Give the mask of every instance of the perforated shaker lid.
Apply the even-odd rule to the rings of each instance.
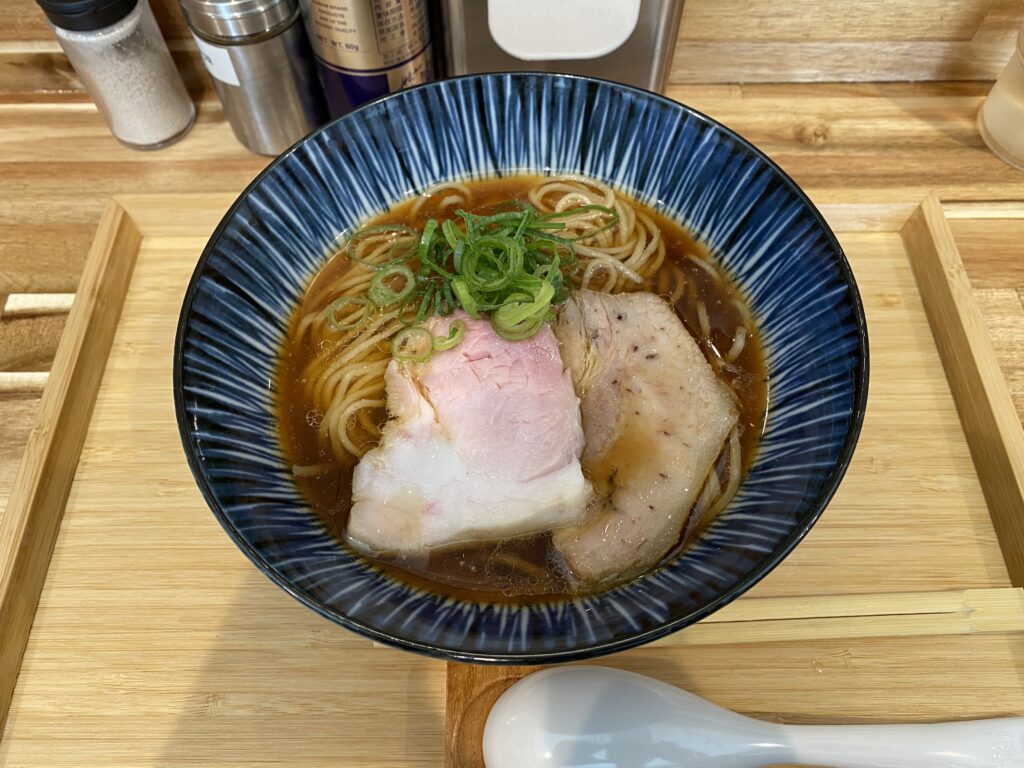
[[[296,0],[179,0],[183,12],[191,28],[198,34],[230,39],[250,36],[268,31],[291,18],[297,9]]]
[[[59,28],[74,31],[90,31],[105,28],[121,20],[134,10],[139,0],[35,0],[52,23]]]

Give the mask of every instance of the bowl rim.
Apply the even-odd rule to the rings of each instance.
[[[207,505],[232,541],[261,572],[292,597],[325,618],[374,641],[443,660],[494,665],[546,664],[585,660],[638,647],[668,635],[700,621],[740,597],[777,567],[808,534],[833,498],[849,466],[862,428],[868,397],[870,358],[867,325],[862,299],[846,254],[828,223],[810,198],[775,161],[736,131],[688,105],[652,91],[596,77],[532,71],[477,73],[436,80],[381,96],[313,130],[276,157],[240,192],[210,235],[187,286],[178,319],[172,361],[172,381],[174,405],[180,440],[190,470]],[[343,614],[302,591],[271,567],[260,552],[245,540],[227,516],[202,470],[187,428],[183,382],[185,332],[198,286],[214,249],[248,195],[304,144],[347,118],[408,91],[427,90],[451,82],[504,78],[580,80],[628,92],[683,112],[726,134],[729,138],[765,163],[811,214],[836,256],[835,261],[848,292],[851,314],[861,352],[853,372],[853,399],[848,428],[835,462],[808,517],[751,572],[703,606],[645,632],[602,643],[567,650],[492,654],[442,647],[397,636]],[[491,605],[483,600],[477,605]]]

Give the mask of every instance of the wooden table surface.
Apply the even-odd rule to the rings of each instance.
[[[917,202],[934,189],[943,200],[1024,200],[1024,174],[1003,164],[987,151],[975,129],[975,115],[989,86],[985,83],[924,83],[916,84],[822,84],[673,86],[669,94],[726,123],[761,147],[819,202]],[[7,294],[62,294],[74,292],[101,212],[109,197],[130,193],[241,190],[269,161],[246,151],[235,140],[215,98],[201,90],[197,124],[183,142],[158,152],[142,153],[126,149],[113,140],[92,104],[79,93],[53,94],[46,101],[0,100],[0,307]],[[1012,240],[981,223],[963,220],[952,225],[986,316],[1019,413],[1024,415],[1024,262]],[[59,300],[14,297],[0,319],[0,372],[47,371],[65,318]],[[16,384],[0,385],[0,511],[38,404],[38,377],[21,377]],[[30,307],[54,303],[58,309],[39,312]],[[1015,242],[1024,244],[1024,230]]]
[[[49,367],[66,315],[67,296],[76,289],[87,250],[106,200],[116,195],[157,192],[240,191],[269,160],[249,154],[236,142],[217,102],[204,90],[195,128],[180,144],[155,153],[139,153],[123,148],[112,139],[93,105],[75,93],[29,102],[0,99],[0,307],[5,307],[0,320],[0,515],[37,410],[42,375]],[[1004,165],[986,150],[975,129],[975,115],[989,86],[985,83],[925,83],[917,84],[694,85],[672,87],[670,95],[726,123],[762,148],[820,203],[917,202],[933,189],[943,201],[1024,200],[1024,174]],[[950,221],[1020,416],[1024,418],[1024,224],[1001,221],[998,227],[973,218]],[[965,653],[963,639],[932,638],[937,653]]]

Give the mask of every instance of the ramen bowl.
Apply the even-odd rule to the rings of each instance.
[[[821,515],[847,468],[860,429],[867,392],[868,353],[864,315],[853,276],[836,238],[802,191],[767,157],[729,129],[690,108],[645,91],[594,79],[536,74],[469,76],[422,86],[378,100],[314,132],[275,160],[234,203],[214,233],[194,272],[181,311],[174,358],[174,394],[179,428],[188,463],[209,506],[234,542],[276,584],[322,616],[377,641],[439,657],[467,662],[539,664],[597,656],[646,643],[700,620],[745,592],[787,556]],[[676,220],[703,241],[744,292],[760,330],[769,380],[769,413],[760,445],[735,498],[690,547],[649,574],[604,593],[548,602],[491,604],[451,598],[399,582],[363,560],[323,526],[296,486],[278,439],[274,376],[290,316],[341,233],[442,181],[523,173],[581,173],[603,181]]]

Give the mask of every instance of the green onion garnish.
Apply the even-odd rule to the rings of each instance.
[[[447,337],[433,337],[433,347],[435,350],[442,351],[453,348],[461,342],[465,334],[465,323],[461,320],[455,319],[451,324],[449,328],[449,333]]]
[[[464,278],[460,277],[451,280],[451,287],[455,296],[464,310],[474,319],[479,316],[478,307],[475,299],[469,289]]]
[[[344,252],[357,264],[377,272],[367,288],[367,299],[341,299],[330,307],[329,319],[337,330],[353,329],[366,320],[371,307],[396,308],[407,327],[391,340],[394,358],[424,363],[435,349],[446,350],[458,344],[464,336],[464,323],[453,321],[448,338],[437,339],[422,325],[430,315],[449,316],[459,307],[474,319],[485,313],[499,335],[516,341],[534,336],[553,316],[552,307],[566,300],[577,261],[574,244],[616,227],[619,214],[613,209],[595,204],[543,215],[529,204],[514,203],[485,216],[457,210],[455,219],[442,222],[430,218],[420,232],[402,225],[377,225],[359,230],[349,239]],[[360,243],[373,235],[391,241],[384,263],[371,262],[361,257]],[[565,220],[583,213],[595,226],[578,235],[568,235]],[[359,305],[360,311],[353,321],[349,305]]]
[[[433,334],[423,326],[413,326],[400,330],[393,338],[391,344],[392,355],[396,360],[423,363],[429,360],[433,353],[435,340]]]
[[[369,299],[376,307],[387,307],[403,301],[412,293],[415,287],[415,277],[411,269],[406,265],[393,263],[378,271],[371,281],[367,293]],[[390,278],[401,277],[401,288],[396,291],[386,283]]]

